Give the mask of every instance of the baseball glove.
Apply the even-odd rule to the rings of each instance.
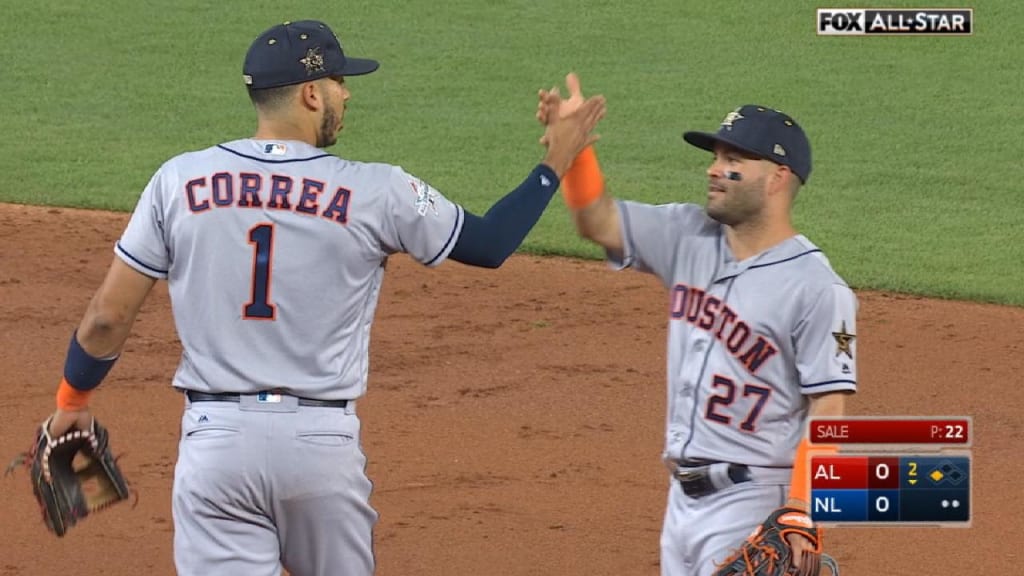
[[[819,576],[821,568],[822,534],[807,514],[797,508],[783,507],[773,512],[741,545],[739,549],[714,571],[714,576]],[[793,571],[792,550],[785,537],[793,532],[809,539],[813,546],[813,550],[803,553],[815,556],[802,563],[804,570],[800,572]]]
[[[73,429],[55,439],[49,435],[49,419],[40,426],[35,443],[30,451],[19,456],[6,470],[9,474],[19,463],[28,468],[33,485],[33,492],[40,505],[47,528],[59,537],[63,537],[70,528],[90,514],[130,497],[132,493],[110,450],[108,432],[93,419],[89,431]]]

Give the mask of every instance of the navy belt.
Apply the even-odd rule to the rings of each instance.
[[[710,469],[715,463],[683,461],[673,475],[680,483],[682,489],[686,495],[692,498],[700,498],[715,493],[727,486],[716,486],[710,476]],[[727,467],[727,478],[733,485],[751,481],[750,469],[744,465],[729,463]]]
[[[241,395],[237,393],[210,393],[187,390],[185,394],[191,402],[206,402],[210,401],[223,402],[233,402],[238,403],[241,399]],[[343,408],[347,407],[348,400],[322,400],[298,397],[298,405],[302,406],[313,407]]]

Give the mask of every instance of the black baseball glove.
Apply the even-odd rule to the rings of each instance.
[[[49,419],[40,426],[35,444],[30,451],[19,456],[7,469],[8,474],[20,463],[29,469],[35,496],[41,507],[46,526],[59,537],[63,537],[70,528],[90,514],[130,497],[132,493],[110,450],[107,431],[93,419],[89,430],[72,429],[63,435],[55,438],[49,436]]]
[[[784,507],[776,510],[742,543],[739,549],[714,571],[714,576],[819,576],[822,564],[822,534],[805,512],[795,508]],[[805,570],[798,572],[793,570],[792,549],[786,539],[787,535],[795,533],[799,534],[812,542],[812,550],[804,553],[811,556],[801,563]]]

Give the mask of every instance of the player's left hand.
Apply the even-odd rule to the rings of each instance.
[[[786,540],[792,551],[791,559],[792,569],[795,574],[815,574],[820,562],[820,550],[816,550],[815,543],[803,533],[790,533],[786,535]],[[788,507],[806,512],[808,505],[801,500],[791,498],[785,503]]]
[[[821,533],[804,509],[786,506],[773,511],[754,531],[731,556],[718,566],[713,576],[736,576],[747,575],[770,576],[819,576],[821,572]]]
[[[87,410],[75,411],[59,411],[38,427],[35,441],[28,451],[18,456],[6,470],[9,475],[19,463],[29,470],[33,494],[41,508],[46,527],[60,537],[88,516],[133,495],[111,451],[108,431],[96,422]]]
[[[79,411],[66,411],[58,409],[48,420],[49,424],[48,432],[50,436],[56,438],[62,436],[73,428],[82,431],[89,430],[92,424],[93,417],[87,408]]]
[[[792,573],[801,575],[806,574],[819,574],[821,560],[819,552],[815,548],[815,544],[807,537],[802,534],[795,533],[786,534],[786,541],[789,545],[792,552],[791,559]]]

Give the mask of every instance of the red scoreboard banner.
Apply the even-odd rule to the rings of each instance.
[[[809,437],[812,444],[832,444],[845,445],[849,444],[936,445],[970,446],[973,429],[970,417],[924,418],[876,418],[849,417],[845,418],[812,418],[809,427]]]

